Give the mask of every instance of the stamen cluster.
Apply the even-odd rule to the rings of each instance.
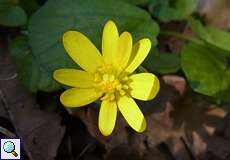
[[[123,73],[119,74],[117,72],[112,65],[108,64],[103,64],[103,65],[99,67],[94,75],[94,87],[101,92],[105,93],[104,94],[104,96],[102,96],[101,100],[105,100],[112,101],[116,100],[116,97],[118,96],[122,96],[127,95],[130,89],[129,85],[129,81],[130,81],[127,75],[128,74]]]

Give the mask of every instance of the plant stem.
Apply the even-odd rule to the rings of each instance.
[[[201,40],[193,38],[177,32],[169,31],[161,31],[160,34],[164,36],[170,36],[183,40],[192,42],[199,45],[203,45],[203,42]]]
[[[148,73],[149,72],[146,68],[141,65],[138,67],[138,68],[140,72],[144,72]]]

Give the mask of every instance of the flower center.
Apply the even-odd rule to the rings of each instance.
[[[116,100],[116,97],[119,96],[123,96],[129,93],[130,88],[128,84],[129,83],[129,79],[127,75],[128,74],[122,73],[118,75],[117,76],[117,72],[112,65],[106,64],[101,65],[103,66],[98,67],[97,71],[94,74],[94,87],[101,92],[105,93],[101,99],[102,100],[107,100],[112,101]]]

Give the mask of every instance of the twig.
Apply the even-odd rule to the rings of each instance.
[[[164,36],[170,36],[183,40],[192,42],[199,45],[203,45],[203,42],[201,40],[193,38],[177,32],[169,31],[161,31],[160,34]]]
[[[17,73],[13,74],[13,75],[9,77],[3,78],[0,77],[0,81],[5,81],[15,79],[17,77]]]
[[[86,145],[86,146],[77,157],[76,159],[79,160],[86,152],[93,144],[92,142]]]
[[[0,133],[4,134],[5,135],[10,138],[16,138],[16,135],[7,129],[3,127],[0,126]]]

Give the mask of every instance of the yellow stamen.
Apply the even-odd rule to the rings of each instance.
[[[122,88],[122,86],[123,85],[120,84],[116,85],[116,89],[119,90],[123,89]]]
[[[94,81],[96,82],[100,82],[101,81],[101,77],[100,74],[96,73],[94,77]]]
[[[126,90],[129,89],[129,86],[125,84],[125,85],[122,86],[122,88]]]
[[[120,74],[122,75],[117,75],[112,65],[103,64],[102,66],[98,68],[96,73],[94,75],[94,87],[98,90],[103,92],[104,94],[104,96],[100,99],[102,100],[106,100],[113,101],[116,99],[116,95],[118,95],[123,96],[127,94],[129,87],[128,82],[127,84],[128,79],[127,75],[124,73]]]
[[[112,101],[116,100],[115,99],[115,95],[113,94],[111,95],[109,100]]]
[[[123,96],[127,93],[123,90],[119,90],[120,95]]]

